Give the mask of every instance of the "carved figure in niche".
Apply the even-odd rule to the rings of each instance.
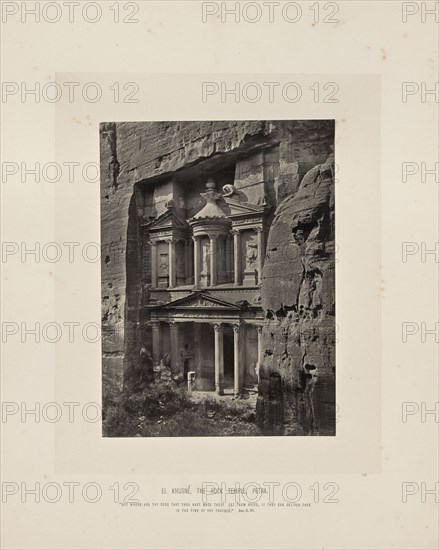
[[[246,263],[246,270],[251,270],[255,269],[255,264],[258,258],[258,246],[254,239],[249,239],[246,243],[246,253],[245,257]]]
[[[201,272],[205,274],[207,274],[209,270],[210,254],[210,246],[209,242],[204,241],[202,244],[202,268]]]
[[[167,276],[168,274],[169,265],[168,258],[168,254],[164,253],[165,254],[160,254],[158,270],[159,272],[159,276]]]
[[[180,251],[178,251],[176,255],[176,268],[177,272],[179,275],[184,273],[185,269],[184,262],[184,256],[182,252]]]
[[[257,384],[258,378],[256,371],[256,362],[252,362],[247,366],[244,378],[244,384],[248,386],[253,386],[251,385]]]

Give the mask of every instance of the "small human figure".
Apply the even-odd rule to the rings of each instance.
[[[143,345],[140,349],[139,354],[140,365],[139,380],[140,383],[146,382],[150,382],[153,378],[153,372],[152,370],[153,364],[151,356],[147,349]]]

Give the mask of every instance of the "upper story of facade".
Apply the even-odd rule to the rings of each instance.
[[[273,213],[273,208],[269,201],[278,162],[278,148],[261,148],[241,158],[226,155],[177,172],[167,177],[156,179],[137,186],[137,204],[143,204],[138,213],[142,218],[142,243],[144,266],[144,283],[149,285],[152,300],[166,301],[173,299],[180,294],[197,289],[205,289],[211,292],[233,290],[237,299],[236,290],[242,289],[244,298],[258,294],[261,282],[267,236]]]
[[[256,286],[260,284],[263,264],[265,236],[264,219],[265,205],[252,205],[241,202],[241,195],[231,183],[223,186],[222,192],[218,192],[214,179],[208,179],[205,192],[199,194],[205,200],[205,204],[193,217],[185,218],[184,198],[180,198],[179,207],[174,206],[174,200],[168,201],[166,211],[155,220],[143,227],[148,232],[148,244],[150,248],[151,289],[172,288],[190,285],[198,287],[215,287],[219,285]]]

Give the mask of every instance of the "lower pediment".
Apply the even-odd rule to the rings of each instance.
[[[219,299],[205,292],[195,292],[187,296],[159,306],[153,309],[164,309],[168,310],[183,309],[207,309],[219,311],[240,311],[244,308],[242,306]]]

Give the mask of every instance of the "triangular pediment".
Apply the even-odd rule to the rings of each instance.
[[[149,230],[161,230],[177,228],[186,229],[187,227],[187,223],[176,215],[172,209],[169,209],[147,225]]]
[[[178,299],[158,307],[169,309],[184,309],[188,308],[197,309],[201,309],[205,308],[219,310],[233,310],[238,311],[242,309],[240,306],[217,298],[202,292],[195,292],[183,298]]]
[[[251,215],[256,216],[262,216],[264,212],[265,205],[255,205],[247,203],[243,203],[231,198],[224,197],[225,202],[227,203],[230,209],[230,216],[246,215],[247,216]]]

